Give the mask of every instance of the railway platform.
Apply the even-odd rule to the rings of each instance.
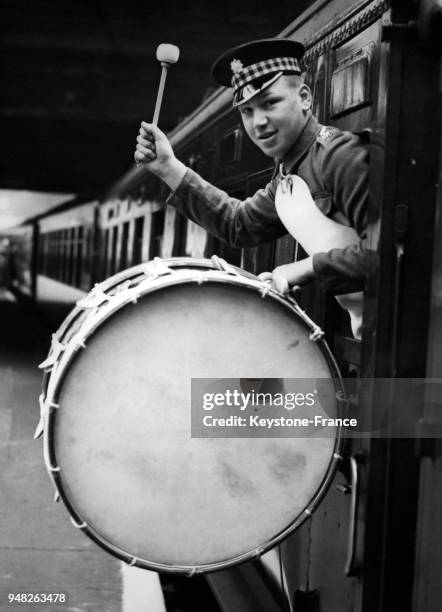
[[[0,286],[0,576],[0,612],[48,612],[54,610],[75,612],[219,612],[219,608],[204,578],[162,576],[161,581],[156,573],[130,567],[104,552],[84,535],[73,527],[63,503],[53,503],[54,490],[44,467],[42,441],[32,439],[39,416],[38,398],[41,391],[42,372],[37,368],[47,355],[52,334],[75,303],[84,293],[47,278],[39,276],[37,286],[38,310],[29,300],[17,299],[20,293]],[[42,603],[9,602],[9,595],[51,594],[65,596],[65,601]]]
[[[53,503],[54,491],[44,468],[41,440],[32,440],[39,413],[38,400],[41,384],[41,373],[37,367],[47,353],[52,329],[29,307],[21,303],[6,289],[0,287],[0,433],[0,612],[46,612],[50,610],[62,610],[73,612],[162,612],[166,610],[157,574],[129,568],[102,551],[81,533],[73,528],[66,510],[61,503]],[[37,603],[9,601],[10,594],[59,594],[58,602]]]

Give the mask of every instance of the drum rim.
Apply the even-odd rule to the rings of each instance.
[[[44,458],[47,470],[56,489],[56,495],[61,498],[69,513],[73,524],[104,550],[131,566],[168,573],[194,575],[222,570],[257,558],[275,546],[304,523],[312,514],[327,492],[334,477],[340,460],[344,441],[344,429],[338,425],[330,459],[324,475],[309,503],[287,526],[263,544],[239,555],[215,562],[192,565],[161,563],[138,557],[108,541],[97,528],[85,522],[66,492],[60,468],[57,464],[54,427],[59,406],[58,401],[63,381],[73,363],[78,357],[80,350],[86,347],[85,343],[105,321],[112,317],[115,313],[129,305],[133,299],[113,300],[113,307],[104,308],[77,343],[73,343],[76,333],[68,342],[65,348],[71,347],[69,351],[64,351],[56,367],[50,374],[45,373],[47,382],[45,399],[48,409],[44,432]],[[201,283],[211,282],[216,283],[221,282],[263,293],[278,301],[301,321],[307,331],[312,331],[315,325],[293,298],[280,294],[252,275],[245,276],[241,269],[228,265],[235,271],[234,275],[218,269],[211,260],[184,258],[172,258],[160,260],[169,265],[176,264],[177,268],[186,269],[190,261],[192,266],[217,273],[207,277],[198,270],[189,270],[189,275],[165,276],[149,280],[149,286],[144,287],[136,299],[141,299],[150,293],[177,285],[194,284],[198,281],[193,273],[197,271],[203,279]],[[338,417],[343,410],[342,405],[346,403],[344,384],[335,360],[324,338],[320,337],[315,341],[326,361],[337,396]],[[136,276],[146,270],[146,264],[140,264],[121,272],[100,283],[102,288],[107,289],[115,287],[132,275]],[[66,332],[77,317],[85,308],[77,305],[63,322],[58,331]]]

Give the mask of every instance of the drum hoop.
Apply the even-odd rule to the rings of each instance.
[[[332,455],[323,478],[307,507],[282,530],[262,545],[237,556],[213,563],[202,564],[194,566],[159,563],[134,556],[110,542],[93,526],[84,521],[65,492],[61,470],[57,463],[54,440],[54,430],[57,412],[60,408],[58,401],[62,383],[80,350],[86,348],[86,342],[104,322],[130,303],[142,298],[155,291],[178,285],[212,283],[225,283],[235,286],[241,286],[276,300],[296,316],[308,331],[316,327],[314,323],[299,306],[293,298],[282,295],[257,279],[246,277],[242,274],[232,274],[215,268],[210,260],[198,260],[179,258],[177,262],[182,269],[188,267],[188,261],[192,265],[207,269],[207,264],[211,264],[206,274],[196,270],[188,270],[188,274],[172,274],[144,280],[133,289],[129,289],[126,295],[114,295],[92,321],[85,320],[77,334],[70,339],[60,360],[52,372],[46,391],[45,401],[47,410],[44,432],[44,461],[57,493],[63,501],[71,517],[74,526],[80,529],[100,547],[129,565],[156,571],[191,575],[223,570],[243,562],[256,559],[279,543],[310,517],[326,493],[335,475],[338,463],[342,458],[342,451],[344,440],[344,432],[341,426],[337,426]],[[344,386],[335,360],[323,336],[314,340],[320,348],[332,375],[331,377],[337,394],[338,412],[342,411],[340,405],[346,403]],[[104,281],[107,287],[118,286],[115,280],[117,276],[127,281],[127,272],[133,272],[135,276],[145,270],[145,264],[140,264]],[[63,323],[72,322],[85,307],[77,306]],[[83,326],[88,328],[80,335]],[[171,262],[176,260],[161,260]]]

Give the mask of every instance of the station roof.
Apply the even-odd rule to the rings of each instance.
[[[154,54],[159,43],[166,42],[178,45],[181,50],[180,60],[169,72],[159,126],[168,131],[193,110],[215,87],[209,72],[211,64],[226,48],[253,39],[276,35],[313,2],[284,0],[269,5],[268,0],[227,0],[210,3],[205,0],[162,0],[158,2],[143,2],[132,0],[33,0],[3,0],[0,30],[3,65],[3,93],[0,103],[0,122],[3,155],[0,189],[7,189],[74,194],[104,188],[125,172],[133,162],[133,154],[139,121],[152,118],[161,68]]]

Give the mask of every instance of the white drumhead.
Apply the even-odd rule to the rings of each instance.
[[[86,345],[66,368],[57,398],[60,408],[52,414],[51,452],[60,468],[59,484],[74,513],[82,518],[100,542],[138,559],[143,564],[161,568],[213,568],[265,546],[292,525],[301,520],[329,476],[337,441],[333,438],[192,439],[190,435],[190,387],[192,378],[321,378],[330,381],[330,397],[335,398],[329,359],[317,343],[311,341],[305,324],[275,299],[263,299],[257,290],[225,282],[171,284],[141,297],[136,304],[128,304],[105,321],[86,340]],[[336,410],[333,401],[327,412]]]

